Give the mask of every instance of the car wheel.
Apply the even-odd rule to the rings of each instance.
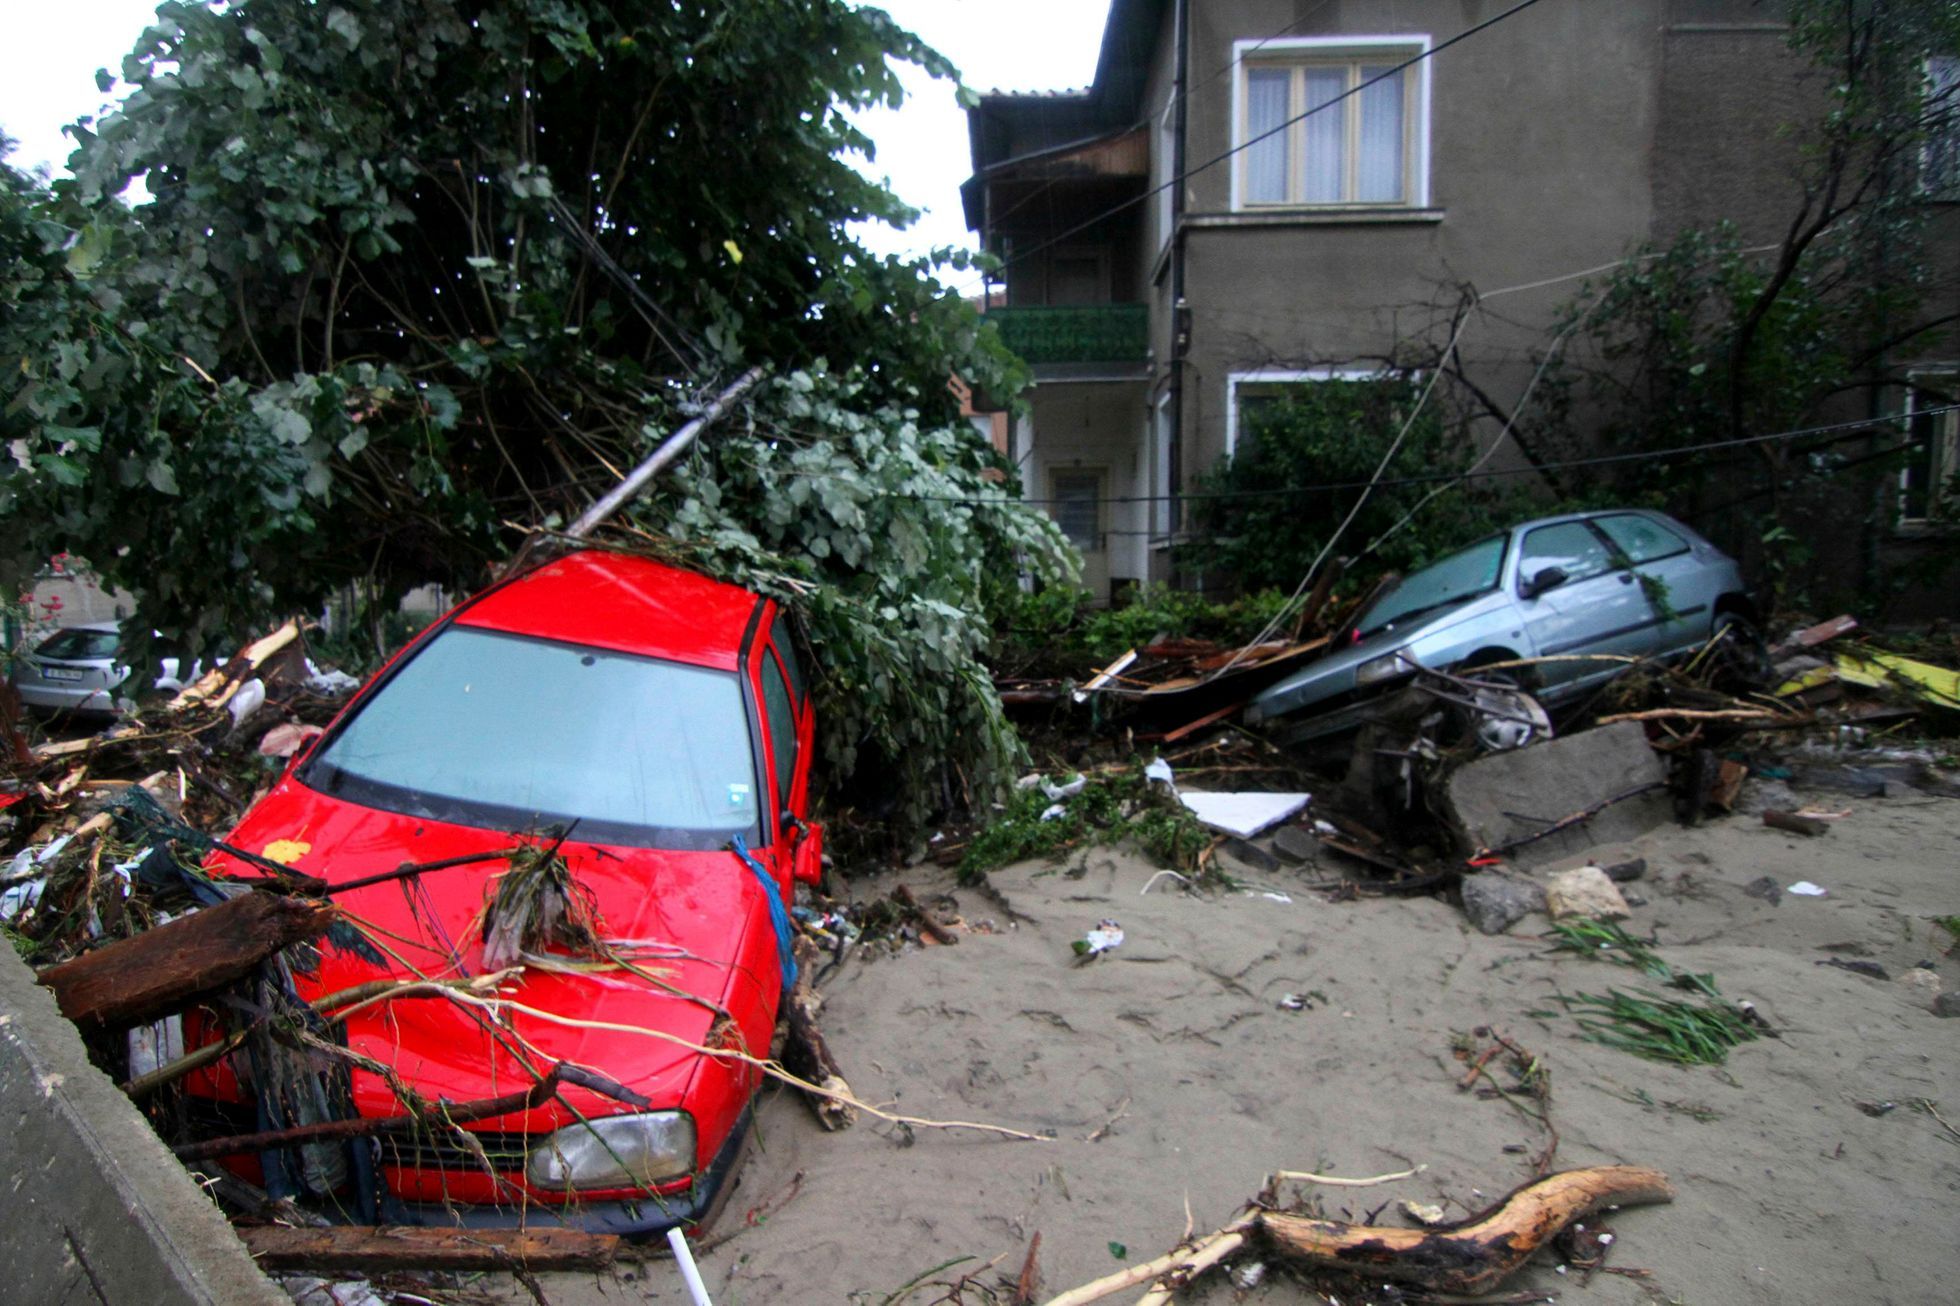
[[[1475,658],[1457,673],[1484,686],[1470,693],[1468,702],[1454,705],[1459,737],[1473,742],[1479,752],[1507,752],[1552,737],[1553,727],[1542,705],[1531,695],[1521,668],[1488,672],[1479,672]]]
[[[1712,632],[1714,669],[1718,680],[1727,680],[1749,690],[1763,689],[1775,678],[1775,668],[1765,640],[1755,624],[1738,612],[1725,612],[1716,617]]]

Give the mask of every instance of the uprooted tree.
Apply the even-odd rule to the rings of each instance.
[[[616,0],[336,0],[238,0],[222,9],[170,2],[120,67],[121,105],[76,135],[75,178],[47,187],[0,169],[0,507],[0,584],[14,584],[56,551],[75,551],[139,598],[136,623],[195,651],[356,581],[384,601],[425,580],[469,588],[530,529],[567,522],[720,386],[756,362],[772,374],[624,523],[651,548],[783,598],[799,611],[822,672],[816,680],[834,774],[889,770],[887,792],[913,820],[963,779],[975,793],[994,778],[1014,748],[979,662],[991,590],[1020,565],[1056,577],[1071,566],[1065,543],[996,481],[996,455],[956,413],[949,377],[1012,396],[1025,375],[969,307],[931,282],[924,264],[870,255],[846,224],[910,216],[889,191],[854,172],[844,155],[872,150],[847,113],[899,98],[895,60],[952,76],[951,66],[880,12],[829,0],[647,6]],[[139,179],[153,198],[134,207],[114,198]]]

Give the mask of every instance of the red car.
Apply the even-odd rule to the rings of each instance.
[[[427,1101],[470,1102],[521,1091],[559,1062],[572,1074],[543,1105],[466,1125],[482,1154],[447,1129],[397,1134],[352,1155],[352,1179],[320,1178],[314,1158],[292,1150],[229,1159],[235,1169],[283,1171],[286,1187],[383,1192],[378,1219],[494,1225],[553,1216],[589,1229],[645,1234],[704,1217],[736,1166],[746,1139],[759,1071],[649,1034],[766,1057],[788,974],[788,912],[795,882],[820,875],[820,831],[804,822],[813,718],[785,619],[770,599],[646,559],[589,551],[561,557],[491,589],[447,614],[382,670],[231,833],[226,845],[338,884],[402,866],[555,845],[627,969],[564,956],[527,963],[503,996],[542,1015],[504,1009],[502,1024],[444,998],[384,1001],[346,1020],[347,1047],[382,1064]],[[318,972],[294,979],[307,1000],[381,980],[472,977],[486,972],[484,910],[507,863],[497,856],[334,895],[375,949],[321,944]],[[229,1060],[192,1087],[205,1108],[265,1128],[265,1098]],[[351,1104],[364,1116],[403,1116],[399,1098],[379,1074],[352,1071]],[[249,877],[261,869],[220,853],[209,869]]]

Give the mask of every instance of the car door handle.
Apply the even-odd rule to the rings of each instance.
[[[1632,584],[1635,578],[1631,572],[1621,572],[1618,577],[1619,581],[1623,584]]]

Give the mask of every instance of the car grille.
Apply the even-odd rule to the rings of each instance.
[[[439,1173],[483,1173],[482,1161],[459,1141],[453,1128],[402,1134],[377,1134],[382,1166]],[[184,1121],[191,1137],[222,1137],[256,1132],[256,1115],[251,1105],[191,1097],[184,1104]],[[532,1136],[522,1132],[471,1132],[497,1172],[515,1175],[524,1169]]]

